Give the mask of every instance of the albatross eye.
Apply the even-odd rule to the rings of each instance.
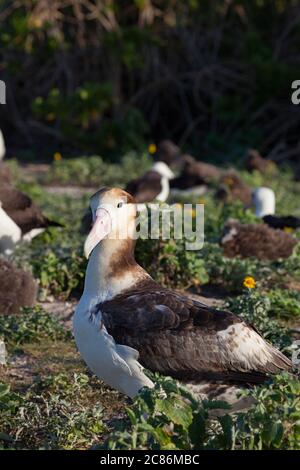
[[[124,202],[120,202],[117,204],[117,208],[121,208],[125,203]]]

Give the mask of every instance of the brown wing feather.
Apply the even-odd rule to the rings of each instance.
[[[111,300],[101,304],[96,308],[101,311],[106,328],[118,343],[129,345],[139,351],[141,363],[149,369],[184,380],[196,380],[212,374],[219,374],[238,379],[248,381],[252,373],[256,376],[262,376],[267,373],[277,372],[282,369],[287,369],[291,366],[289,360],[260,337],[255,330],[230,312],[224,311],[218,311],[196,301],[161,287],[153,281],[149,281]]]

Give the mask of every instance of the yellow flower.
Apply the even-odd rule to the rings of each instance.
[[[284,232],[287,233],[293,233],[294,231],[295,230],[291,227],[284,227]]]
[[[56,118],[56,117],[55,113],[48,113],[46,116],[46,120],[49,122],[51,122],[55,120]]]
[[[251,276],[246,276],[243,281],[243,286],[249,289],[254,289],[256,287],[256,283],[255,279]]]
[[[157,149],[156,145],[153,143],[151,143],[148,147],[148,152],[152,155],[156,153]]]
[[[62,156],[61,153],[57,152],[53,154],[55,155],[53,156],[55,161],[60,161],[62,160]]]

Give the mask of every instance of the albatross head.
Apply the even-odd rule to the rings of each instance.
[[[135,223],[136,215],[136,205],[132,196],[124,190],[117,188],[102,188],[93,195],[90,202],[90,206],[93,218],[93,226],[85,242],[84,251],[87,259],[95,247],[102,239],[122,240],[127,239],[130,235],[134,235],[136,227]]]
[[[275,207],[276,203],[275,198],[275,194],[273,190],[269,188],[265,187],[261,187],[256,189],[253,193],[253,201],[255,208],[255,213],[257,217],[262,218],[267,215],[275,215]]]

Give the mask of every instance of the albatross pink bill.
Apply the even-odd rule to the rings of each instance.
[[[84,247],[84,252],[87,259],[95,247],[95,246],[109,234],[111,230],[111,218],[107,210],[103,208],[99,208],[96,212],[96,217],[91,230],[85,242]]]

